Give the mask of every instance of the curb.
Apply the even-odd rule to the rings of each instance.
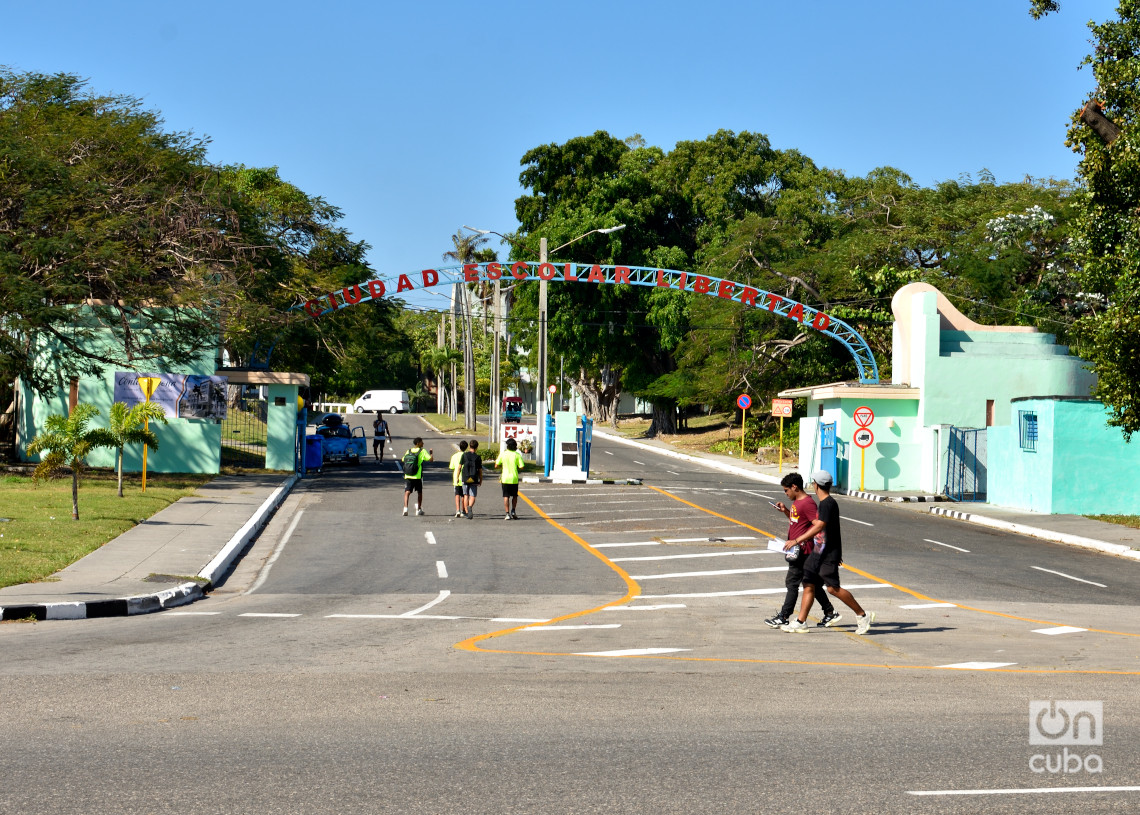
[[[581,479],[557,478],[529,476],[530,477],[522,477],[521,482],[533,484],[588,484],[595,485],[599,484],[606,485],[641,485],[643,480],[634,478],[622,479],[608,479],[586,478]]]
[[[1095,550],[1140,561],[1140,551],[1122,544],[1113,544],[1098,540],[991,518],[984,516],[936,506],[929,509],[931,514],[1012,532],[1041,539]]]
[[[68,602],[0,607],[0,621],[22,619],[33,617],[38,621],[117,617],[151,613],[191,603],[202,598],[257,536],[298,480],[298,476],[294,473],[261,504],[251,518],[232,536],[219,553],[198,575],[207,583],[185,582],[172,588],[149,594],[117,599],[86,602]]]

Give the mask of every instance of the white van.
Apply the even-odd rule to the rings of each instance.
[[[355,413],[372,412],[378,413],[385,412],[394,414],[410,411],[410,399],[406,390],[369,390],[354,402],[353,409]]]

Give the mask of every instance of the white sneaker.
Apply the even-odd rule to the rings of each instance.
[[[512,516],[509,512],[504,516],[504,520],[513,520]]]
[[[460,512],[456,512],[454,515],[455,518],[459,518],[462,517],[462,513]]]
[[[422,516],[425,514],[423,510],[422,509],[417,507],[416,511],[416,515],[418,516]]]
[[[797,619],[793,619],[788,623],[782,626],[781,625],[781,630],[794,633],[808,633],[810,629],[806,622],[801,622]]]
[[[857,616],[856,619],[857,624],[854,632],[858,635],[862,635],[868,633],[871,625],[875,620],[875,612],[871,611],[866,613],[862,616]]]
[[[404,507],[403,510],[402,515],[406,517],[407,515],[408,517],[409,512],[407,507]]]

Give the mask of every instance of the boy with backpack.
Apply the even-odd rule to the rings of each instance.
[[[515,439],[511,438],[506,440],[506,450],[502,450],[492,466],[497,468],[502,466],[502,473],[500,477],[505,515],[504,520],[517,520],[517,507],[519,483],[519,473],[525,466],[525,461],[521,454],[517,452],[517,444]]]
[[[390,436],[388,425],[382,414],[378,414],[373,423],[374,429],[373,452],[376,460],[382,462],[384,455],[384,446],[386,441]]]
[[[417,494],[416,515],[421,516],[425,514],[422,508],[423,493],[422,478],[422,468],[424,463],[434,461],[433,450],[424,451],[422,438],[416,437],[413,441],[413,447],[404,454],[401,460],[401,468],[403,472],[405,483],[405,489],[403,503],[403,516],[407,516],[409,512],[409,497],[414,490]]]
[[[477,497],[478,487],[482,482],[482,460],[477,451],[479,444],[478,439],[469,441],[469,449],[463,456],[461,460],[461,476],[464,493],[463,505],[465,514],[468,519],[473,519],[473,508]]]

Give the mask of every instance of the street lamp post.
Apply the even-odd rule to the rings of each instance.
[[[536,407],[537,431],[536,460],[540,465],[546,461],[544,422],[547,411],[547,329],[548,325],[547,290],[548,281],[540,276],[539,285],[539,329]],[[580,235],[548,252],[548,241],[546,237],[540,238],[540,265],[547,263],[549,254],[559,251],[594,233],[609,234],[625,228],[625,223],[612,227],[594,229]],[[500,233],[489,230],[477,229],[464,225],[464,228],[480,234],[495,234],[517,245],[516,241]],[[497,426],[500,405],[492,405],[492,415]],[[498,365],[497,352],[494,366]]]

